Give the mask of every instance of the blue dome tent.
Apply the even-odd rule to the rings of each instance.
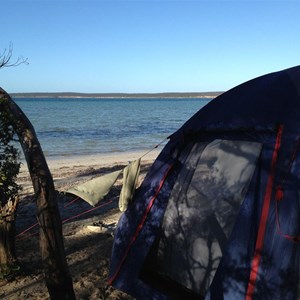
[[[115,236],[110,268],[109,283],[138,299],[288,299],[300,299],[300,293],[300,142],[300,66],[265,75],[242,84],[217,97],[199,111],[173,135],[152,166],[130,205],[119,221]]]

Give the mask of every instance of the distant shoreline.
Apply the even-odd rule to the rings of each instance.
[[[82,93],[66,92],[48,93],[40,92],[38,93],[10,93],[11,97],[16,98],[100,98],[98,99],[105,98],[163,98],[214,98],[218,96],[224,92],[202,92],[180,93],[174,93],[170,92],[162,93]]]

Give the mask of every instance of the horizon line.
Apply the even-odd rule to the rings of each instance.
[[[59,98],[72,97],[91,97],[108,98],[119,97],[117,98],[140,97],[179,97],[177,96],[184,97],[193,97],[206,98],[217,97],[224,92],[218,91],[212,91],[210,92],[157,92],[145,93],[141,92],[133,93],[115,92],[111,93],[97,93],[75,92],[24,92],[8,93],[13,97],[48,97],[50,96]]]

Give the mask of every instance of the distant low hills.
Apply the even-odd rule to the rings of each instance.
[[[221,92],[200,92],[180,93],[176,92],[156,93],[82,93],[66,92],[48,93],[41,92],[37,93],[11,93],[10,96],[17,98],[214,98],[223,93]]]

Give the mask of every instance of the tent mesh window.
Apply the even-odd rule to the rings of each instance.
[[[262,144],[255,142],[217,139],[207,143],[196,143],[191,150],[183,169],[180,173],[173,188],[163,220],[160,236],[155,241],[144,265],[141,277],[144,281],[149,281],[159,289],[163,286],[172,298],[177,299],[184,297],[189,297],[189,299],[205,297],[219,264],[240,208],[255,170],[256,162],[261,152]]]

